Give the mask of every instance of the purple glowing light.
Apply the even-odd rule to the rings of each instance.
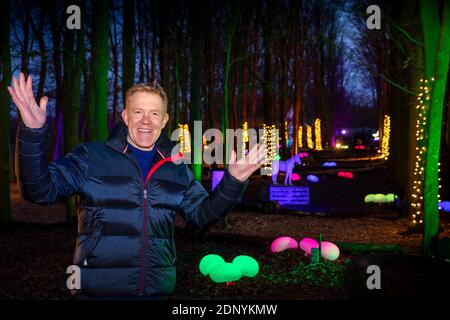
[[[341,134],[344,135],[348,134],[347,133],[347,131],[348,130],[345,129],[341,130]]]
[[[224,175],[224,171],[214,171],[213,169],[212,174],[212,189],[213,191],[222,179]]]
[[[316,183],[320,180],[319,179],[317,176],[313,175],[308,175],[307,178],[307,180],[311,182]]]
[[[446,212],[450,212],[450,201],[443,201],[438,203],[438,209],[443,211]]]
[[[323,165],[323,167],[335,167],[337,166],[336,162],[324,162]]]

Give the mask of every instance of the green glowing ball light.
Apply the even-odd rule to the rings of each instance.
[[[209,275],[212,281],[219,283],[238,281],[242,276],[251,277],[255,277],[259,271],[259,264],[254,258],[244,255],[237,256],[234,258],[232,263],[227,263],[221,256],[214,254],[210,254],[203,257],[200,262],[199,267],[201,274],[205,276]]]
[[[215,254],[210,254],[205,256],[204,256],[200,262],[199,267],[200,271],[204,276],[208,275],[215,266],[220,265],[225,263],[224,259],[220,256]]]
[[[259,270],[259,265],[257,261],[253,258],[249,256],[243,255],[241,255],[234,258],[232,263],[238,266],[243,276],[252,277],[256,276],[258,274]]]
[[[221,283],[235,281],[239,280],[241,278],[242,274],[240,269],[239,266],[232,263],[226,263],[215,265],[210,272],[210,277],[213,281],[217,283]]]

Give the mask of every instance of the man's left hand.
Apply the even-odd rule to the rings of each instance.
[[[248,153],[246,156],[238,160],[237,161],[237,156],[234,150],[231,151],[231,158],[229,162],[228,169],[231,175],[235,178],[241,181],[245,181],[257,170],[267,161],[267,147],[263,144],[256,144]]]

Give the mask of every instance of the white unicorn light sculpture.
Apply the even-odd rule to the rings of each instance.
[[[272,166],[272,182],[275,186],[277,183],[277,177],[279,172],[281,171],[286,172],[284,183],[286,185],[292,185],[291,178],[293,170],[295,166],[295,164],[299,164],[299,166],[302,162],[299,154],[295,155],[289,159],[284,161],[278,160],[273,161]]]

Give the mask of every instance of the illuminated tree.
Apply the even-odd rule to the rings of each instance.
[[[202,121],[201,108],[201,97],[202,67],[201,51],[203,34],[202,29],[202,20],[205,4],[203,1],[194,4],[191,0],[189,10],[189,22],[191,30],[191,96],[192,118],[192,124],[196,121]],[[202,159],[202,144],[198,144],[194,143],[192,147],[194,159],[192,166],[193,173],[196,180],[201,181]]]
[[[433,1],[420,0],[420,9],[424,39],[425,69],[425,79],[430,80],[434,76],[434,81],[431,88],[431,94],[425,105],[427,112],[427,126],[425,132],[427,139],[426,144],[424,194],[424,226],[423,247],[425,254],[431,254],[431,245],[437,236],[439,228],[438,201],[438,165],[439,161],[444,101],[449,66],[450,46],[450,0],[445,0],[441,18],[439,23],[438,10],[438,3]]]
[[[92,14],[93,18],[92,29],[93,31],[92,40],[91,73],[94,99],[94,103],[90,106],[92,110],[89,123],[90,127],[91,139],[95,141],[106,140],[108,136],[107,117],[108,74],[109,54],[109,46],[108,42],[109,28],[109,0],[97,0],[92,2]]]
[[[66,27],[64,31],[63,54],[63,65],[64,69],[63,76],[63,100],[64,116],[63,118],[64,154],[68,153],[79,144],[79,119],[81,104],[80,96],[81,88],[81,76],[83,68],[85,55],[84,36],[84,28],[77,30],[71,30]],[[75,197],[71,197],[65,200],[66,206],[66,210],[68,222],[72,222],[73,218],[76,217],[76,204]],[[77,1],[77,5],[83,7],[81,1]]]
[[[125,99],[126,91],[134,84],[135,68],[135,48],[134,44],[135,22],[135,9],[134,0],[128,0],[123,2],[123,25],[122,40],[123,38],[122,47],[123,48],[122,55],[122,90],[123,100],[125,104]]]

